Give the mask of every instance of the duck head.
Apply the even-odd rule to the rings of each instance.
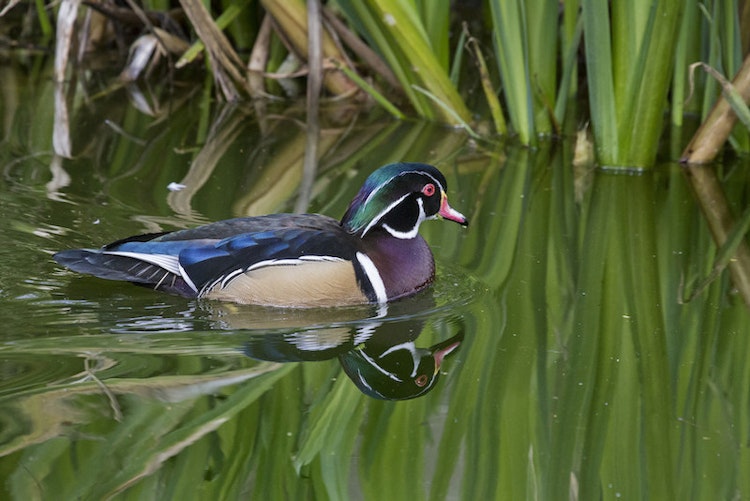
[[[428,164],[400,162],[386,165],[373,172],[366,180],[363,186],[353,200],[341,221],[343,228],[350,233],[363,237],[374,228],[382,228],[395,238],[408,239],[416,237],[420,225],[423,221],[440,217],[468,227],[467,218],[448,204],[447,193],[447,183],[442,173],[436,168]]]

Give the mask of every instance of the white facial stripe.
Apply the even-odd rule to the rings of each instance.
[[[420,197],[417,200],[419,207],[420,215],[414,226],[411,230],[407,232],[403,232],[393,229],[389,225],[385,224],[382,225],[385,230],[390,234],[395,237],[401,239],[411,239],[416,237],[418,233],[419,225],[426,219],[424,210],[423,205],[423,201]]]
[[[389,212],[395,207],[400,204],[400,203],[411,194],[406,194],[394,202],[390,204],[387,208],[382,211],[374,218],[372,220],[365,228],[362,234],[363,237],[383,216]]]
[[[385,303],[388,299],[384,283],[375,265],[371,259],[361,252],[357,252],[356,257],[363,269],[375,293],[378,303]]]

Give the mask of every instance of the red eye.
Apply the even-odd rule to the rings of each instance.
[[[429,197],[435,194],[436,189],[434,184],[430,183],[428,183],[421,190],[424,195]]]
[[[420,387],[424,387],[427,384],[428,380],[428,376],[424,374],[418,376],[414,381],[416,385]],[[427,186],[431,186],[433,185],[429,185]],[[434,186],[433,189],[434,191]]]

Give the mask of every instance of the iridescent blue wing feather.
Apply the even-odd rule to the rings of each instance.
[[[315,260],[329,260],[334,259],[353,260],[356,250],[351,244],[349,237],[337,226],[325,229],[291,228],[237,235],[218,242],[211,246],[189,247],[180,252],[179,261],[185,272],[192,280],[199,292],[211,287],[229,277],[261,267]]]

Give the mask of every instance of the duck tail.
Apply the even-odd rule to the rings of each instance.
[[[99,249],[71,249],[61,251],[53,255],[53,259],[59,264],[76,272],[95,276],[99,278],[110,280],[125,281],[179,295],[192,297],[196,295],[195,291],[185,282],[183,278],[160,266],[134,257],[115,254]]]

